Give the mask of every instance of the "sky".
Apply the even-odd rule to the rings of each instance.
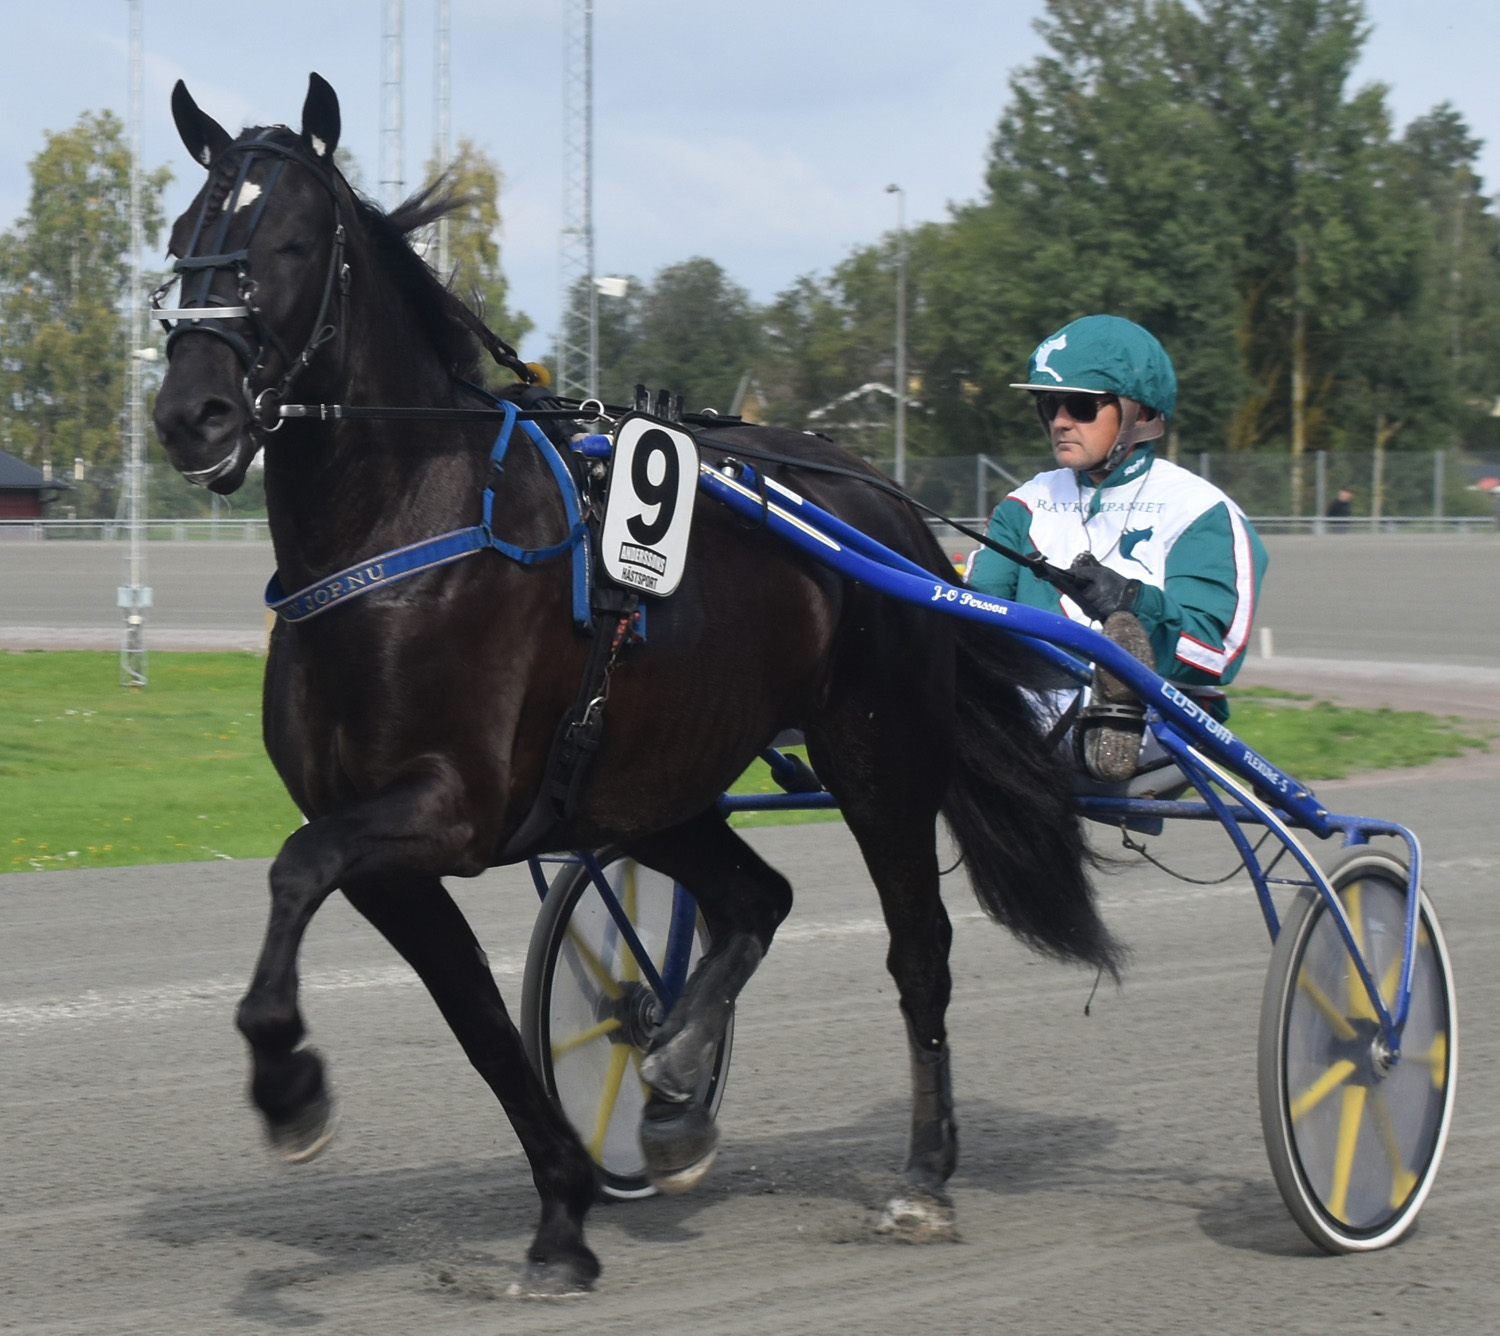
[[[942,219],[950,206],[979,196],[989,138],[1007,99],[1007,74],[1043,49],[1033,27],[1043,0],[710,0],[595,0],[595,224],[598,273],[649,277],[665,264],[709,255],[758,300],[768,300],[802,274],[821,272],[896,225],[897,198],[885,186],[903,186],[909,222]],[[169,91],[183,77],[201,106],[235,133],[243,124],[298,123],[309,70],[323,74],[341,96],[345,144],[359,158],[367,190],[378,184],[382,0],[143,0],[145,61],[144,162],[172,166],[167,216],[183,210],[201,180],[171,125]],[[495,156],[504,171],[502,251],[514,304],[538,324],[522,352],[540,356],[549,345],[558,310],[558,235],[562,211],[562,0],[451,0],[451,127]],[[0,228],[9,227],[27,206],[29,160],[43,147],[45,131],[66,129],[84,110],[127,110],[128,0],[0,1]],[[1500,5],[1493,0],[1367,0],[1373,31],[1354,82],[1385,82],[1397,128],[1446,99],[1456,105],[1485,145],[1480,168],[1491,190],[1500,189]],[[404,0],[405,178],[414,181],[433,144],[435,0]]]

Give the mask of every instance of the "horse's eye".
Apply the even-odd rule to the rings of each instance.
[[[291,241],[278,246],[276,250],[276,254],[301,258],[306,257],[310,252],[310,246],[306,243],[299,241]]]

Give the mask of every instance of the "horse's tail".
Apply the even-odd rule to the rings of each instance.
[[[1036,659],[1007,634],[961,621],[956,625],[956,766],[943,809],[980,904],[990,916],[1035,949],[1055,957],[1080,960],[1109,971],[1118,981],[1125,952],[1112,938],[1098,914],[1087,871],[1094,861],[1086,846],[1073,797],[1069,767],[1056,748],[1045,747],[1041,723],[1017,687],[1018,682],[1044,683]]]

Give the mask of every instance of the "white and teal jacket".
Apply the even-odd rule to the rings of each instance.
[[[1249,639],[1252,617],[1267,562],[1265,548],[1237,505],[1211,483],[1168,461],[1157,459],[1149,443],[1139,447],[1097,487],[1068,468],[1041,473],[1012,492],[992,513],[988,535],[1017,551],[1040,551],[1050,563],[1065,568],[1080,554],[1088,550],[1104,565],[1142,584],[1133,609],[1151,638],[1159,674],[1188,685],[1221,685],[1233,680]],[[1071,600],[1028,570],[984,547],[975,560],[969,583],[982,591],[1087,622],[1087,615]]]

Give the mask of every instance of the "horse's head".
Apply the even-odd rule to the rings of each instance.
[[[181,287],[167,343],[168,370],[156,403],[154,424],[173,465],[191,481],[225,495],[238,489],[265,433],[280,426],[276,412],[319,349],[338,333],[347,278],[344,223],[355,205],[332,161],[341,128],[338,100],[332,87],[314,72],[311,76],[299,133],[282,126],[247,130],[235,139],[199,108],[180,80],[173,92],[173,115],[185,146],[208,173],[204,186],[173,227],[169,249]]]

